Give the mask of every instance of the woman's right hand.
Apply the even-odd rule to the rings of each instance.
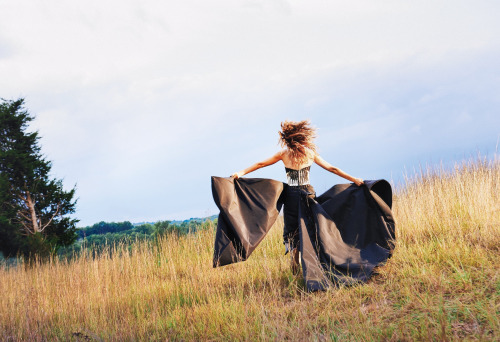
[[[362,179],[358,178],[354,178],[353,182],[358,186],[360,186],[365,183],[364,182]]]

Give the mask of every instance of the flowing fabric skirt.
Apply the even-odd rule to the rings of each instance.
[[[303,197],[303,192],[306,192],[310,198],[315,198],[315,193],[314,188],[310,185],[304,185],[302,186],[285,186],[282,193],[283,205],[283,214],[284,224],[283,239],[286,249],[285,254],[294,249],[300,247],[299,211],[300,202]]]
[[[300,249],[303,274],[306,286],[309,291],[323,290],[332,285],[365,282],[369,279],[375,267],[384,263],[391,256],[394,246],[395,234],[395,224],[391,213],[392,199],[392,189],[386,180],[365,181],[365,185],[342,184],[336,185],[318,197],[313,197],[308,189],[295,189],[292,197],[288,185],[275,180],[256,178],[230,178],[212,177],[212,190],[215,202],[220,210],[215,241],[213,265],[216,267],[246,260],[265,236],[276,220],[283,203],[288,203],[288,214],[296,208],[298,235],[298,245]],[[290,238],[287,231],[294,228],[285,224],[285,237]]]

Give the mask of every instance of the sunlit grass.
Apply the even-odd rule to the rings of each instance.
[[[315,293],[306,293],[302,279],[292,275],[281,237],[283,224],[280,219],[248,261],[215,269],[211,267],[214,236],[212,229],[181,237],[170,236],[163,238],[156,244],[136,243],[128,253],[126,246],[117,246],[113,253],[104,253],[95,260],[83,253],[70,263],[54,259],[47,263],[29,268],[20,267],[0,268],[0,340],[231,340],[425,340],[500,339],[499,301],[500,289],[499,269],[500,235],[500,162],[477,160],[459,165],[453,172],[430,170],[410,178],[395,194],[393,210],[396,221],[397,246],[394,255],[367,285]]]

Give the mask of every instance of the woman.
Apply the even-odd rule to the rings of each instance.
[[[302,190],[306,191],[312,199],[316,196],[313,188],[309,182],[309,175],[310,167],[313,162],[317,164],[326,170],[331,172],[352,182],[359,186],[363,184],[363,179],[353,177],[338,168],[333,166],[320,157],[316,150],[316,147],[313,141],[315,137],[315,128],[313,128],[308,120],[304,120],[299,122],[285,121],[281,123],[280,140],[280,144],[284,149],[267,159],[257,163],[241,171],[235,173],[231,176],[237,179],[256,170],[276,163],[281,160],[285,166],[288,186],[286,192],[284,202],[284,241],[287,252],[291,251],[291,265],[293,273],[297,273],[299,269],[299,250],[298,208]]]

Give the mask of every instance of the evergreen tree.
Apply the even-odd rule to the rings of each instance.
[[[27,132],[28,124],[34,118],[23,108],[24,98],[13,101],[1,100],[0,105],[0,250],[6,257],[20,254],[27,257],[36,255],[44,257],[56,251],[58,247],[72,244],[77,238],[75,225],[78,221],[67,216],[75,211],[76,200],[73,200],[75,188],[65,192],[61,180],[50,178],[51,163],[42,156],[39,142],[38,132]]]

